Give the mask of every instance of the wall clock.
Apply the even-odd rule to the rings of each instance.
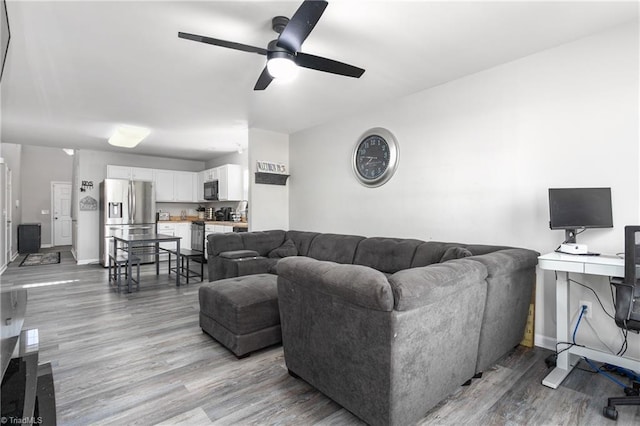
[[[370,187],[377,187],[382,185],[390,179],[396,170],[398,163],[398,145],[396,140],[391,132],[383,128],[372,128],[367,131],[359,138],[354,150],[352,158],[352,164],[355,176],[364,185]]]

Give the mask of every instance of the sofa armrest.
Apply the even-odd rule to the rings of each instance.
[[[482,264],[466,259],[449,260],[448,262],[403,270],[396,273],[389,277],[389,281],[393,290],[396,310],[405,311],[437,302],[466,289],[470,286],[479,285],[486,286],[487,269]],[[484,300],[480,302],[484,304]]]
[[[393,295],[390,284],[384,274],[374,269],[365,266],[346,264],[340,264],[328,261],[321,261],[311,258],[298,256],[284,258],[278,261],[278,281],[286,280],[302,290],[309,289],[338,297],[354,305],[380,311],[391,311],[393,307]]]
[[[481,255],[468,257],[467,259],[476,261],[481,263],[487,268],[488,276],[490,277],[508,274],[516,271],[533,268],[537,265],[539,253],[532,250],[515,248],[496,251]]]

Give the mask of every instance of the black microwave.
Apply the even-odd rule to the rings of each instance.
[[[217,180],[213,180],[215,181],[205,182],[204,185],[204,199],[207,200],[219,200],[219,184]]]

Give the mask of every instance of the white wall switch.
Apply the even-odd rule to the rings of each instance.
[[[47,215],[50,214],[50,210],[43,210],[45,209],[41,210],[41,214],[43,215]]]

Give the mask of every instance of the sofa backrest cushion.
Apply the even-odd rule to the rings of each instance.
[[[455,245],[449,243],[429,241],[421,244],[417,247],[411,263],[411,267],[418,267],[427,266],[432,264],[439,263],[445,252],[448,248]]]
[[[312,241],[307,256],[318,260],[329,261],[345,264],[352,264],[354,258],[357,246],[365,238],[361,236],[337,234],[327,234],[318,234]]]
[[[261,256],[267,256],[269,252],[279,247],[284,243],[286,232],[282,230],[270,230],[268,231],[258,231],[254,232],[240,233],[244,245],[243,249],[253,250],[257,251]]]
[[[384,273],[391,274],[401,270],[410,268],[416,249],[423,241],[411,239],[385,238],[381,237],[365,238],[360,242],[357,247],[353,264],[368,266]]]
[[[241,233],[213,233],[208,235],[207,240],[207,245],[208,255],[211,257],[216,256],[223,252],[231,251],[244,250],[244,245],[241,237]]]
[[[470,245],[466,244],[447,242],[428,241],[418,246],[412,261],[411,267],[420,267],[442,262],[455,258],[460,258],[468,256],[467,252],[460,250],[456,250],[456,248],[466,249],[471,255],[476,256],[494,252],[501,250],[511,248],[504,246],[484,245],[474,244]]]
[[[297,256],[298,252],[297,247],[291,239],[286,239],[284,243],[280,246],[272,250],[268,254],[268,258],[282,258],[292,256]]]
[[[312,240],[320,233],[314,232],[304,231],[300,231],[290,230],[292,231],[287,231],[286,236],[287,239],[291,239],[294,243],[300,256],[307,256]]]
[[[441,259],[440,258],[440,263],[445,262],[449,260],[458,259],[466,257],[472,256],[472,252],[463,247],[459,247],[453,246],[455,247],[450,247],[446,249]]]

